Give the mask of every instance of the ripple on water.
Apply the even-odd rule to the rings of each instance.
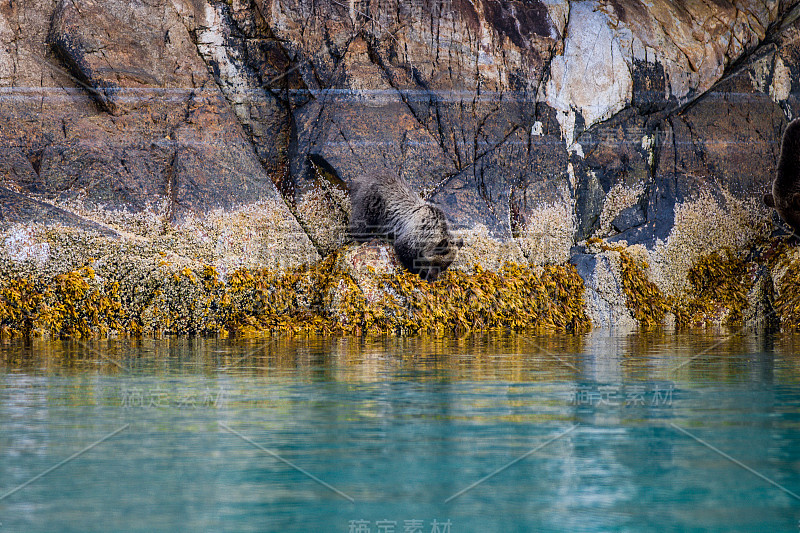
[[[656,333],[619,336],[596,332],[585,336],[474,335],[460,338],[283,338],[267,340],[151,339],[88,342],[35,341],[0,345],[0,524],[7,531],[344,531],[435,530],[450,521],[450,531],[502,531],[797,530],[800,506],[800,361],[794,356],[797,337]]]

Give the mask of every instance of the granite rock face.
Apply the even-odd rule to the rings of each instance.
[[[506,259],[538,265],[568,261],[572,247],[592,236],[647,247],[655,280],[666,293],[679,291],[693,259],[720,247],[746,248],[769,228],[769,214],[758,202],[774,175],[782,129],[799,111],[797,80],[800,75],[800,0],[732,0],[689,4],[664,0],[420,0],[415,2],[350,0],[138,0],[131,2],[84,0],[28,0],[0,5],[0,222],[5,232],[17,225],[63,226],[117,240],[136,239],[195,261],[194,241],[204,259],[221,268],[311,262],[346,242],[347,182],[379,168],[403,175],[425,198],[438,203],[468,244],[455,268],[470,268],[469,261],[498,266]],[[600,266],[613,278],[613,262],[599,256],[580,263]]]
[[[616,328],[624,330],[630,330],[636,327],[636,322],[620,296],[623,292],[622,282],[620,278],[619,252],[609,251],[596,254],[576,254],[572,259],[579,274],[584,281],[586,287],[588,315],[592,318],[594,328]]]

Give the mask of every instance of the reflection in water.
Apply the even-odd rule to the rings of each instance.
[[[8,531],[115,530],[348,531],[352,520],[365,520],[375,532],[380,520],[396,521],[397,532],[409,521],[452,520],[451,531],[560,530],[792,530],[800,518],[800,503],[788,493],[800,493],[800,363],[794,355],[797,337],[744,335],[727,338],[725,332],[673,334],[654,331],[625,336],[599,331],[583,336],[472,335],[458,338],[411,338],[133,339],[87,342],[38,340],[0,345],[0,523]],[[128,423],[127,429],[5,499],[2,495]],[[787,490],[782,490],[718,454],[713,445]],[[310,474],[353,497],[355,504],[306,475]],[[453,495],[483,478],[488,478],[449,501]]]
[[[232,340],[185,338],[62,341],[32,340],[0,344],[0,371],[24,370],[42,373],[93,373],[120,375],[142,372],[155,375],[187,372],[208,375],[278,375],[287,373],[295,378],[363,382],[378,381],[397,376],[419,379],[500,380],[516,382],[585,380],[615,384],[624,380],[691,380],[712,377],[716,380],[773,380],[776,371],[788,379],[800,375],[800,359],[793,357],[799,340],[797,336],[733,335],[727,332],[674,334],[656,330],[633,334],[615,334],[607,330],[596,330],[585,335],[477,334],[454,338],[416,337],[275,337],[267,339],[236,339]],[[780,358],[780,367],[775,369],[775,357]]]

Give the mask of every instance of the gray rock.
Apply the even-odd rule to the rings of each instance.
[[[621,282],[621,277],[619,269],[619,252],[609,251],[596,254],[581,254],[571,257],[570,262],[575,266],[585,285],[585,297],[587,304],[587,312],[594,328],[616,328],[627,330],[635,328],[637,324],[626,304]]]
[[[644,211],[639,204],[623,209],[618,216],[613,219],[611,223],[612,227],[618,232],[623,232],[627,230],[641,225],[646,222],[646,217]]]

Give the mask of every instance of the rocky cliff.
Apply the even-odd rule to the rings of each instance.
[[[673,307],[655,320],[717,321],[758,305],[755,288],[769,285],[758,321],[778,302],[791,301],[793,251],[760,201],[774,174],[782,129],[800,110],[797,81],[800,70],[800,0],[719,0],[696,2],[621,0],[316,0],[134,0],[27,0],[0,3],[0,222],[3,230],[0,262],[7,277],[34,275],[44,280],[91,265],[98,275],[131,287],[188,269],[214,268],[221,279],[242,268],[287,269],[318,262],[346,243],[347,183],[357,175],[380,168],[401,174],[425,197],[440,204],[466,242],[455,268],[500,270],[505,260],[534,267],[572,262],[585,282],[587,307],[596,326],[649,322],[625,291],[629,280],[643,278]],[[691,303],[703,287],[700,267],[712,254],[745,264],[745,302]]]

